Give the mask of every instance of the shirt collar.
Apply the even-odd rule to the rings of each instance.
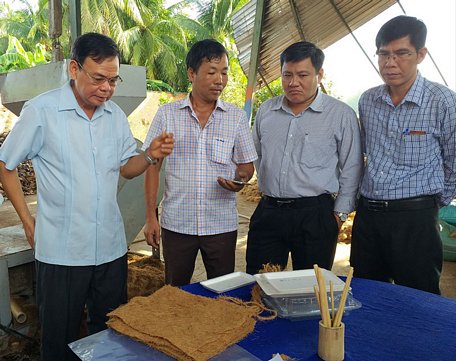
[[[180,109],[182,109],[188,107],[193,111],[192,102],[191,104],[190,97],[191,93],[189,93],[186,98],[183,99],[181,105],[180,104]],[[223,111],[227,111],[227,106],[224,101],[223,101],[219,98],[218,100],[217,98],[215,109],[219,109]]]
[[[401,102],[401,104],[405,102],[411,102],[421,106],[424,89],[424,79],[420,73],[418,72],[415,80],[411,87],[404,98]],[[391,98],[388,91],[388,87],[385,83],[384,85],[380,87],[376,97],[377,99],[380,98],[386,102],[391,102]]]
[[[75,110],[78,114],[86,118],[87,118],[85,113],[78,103],[72,89],[70,80],[61,87],[61,91],[58,105],[59,111],[71,110]],[[110,102],[111,101],[107,101],[97,107],[97,108],[92,119],[94,119],[96,114],[102,114],[105,110],[111,113],[112,109]]]
[[[311,109],[316,112],[322,112],[324,108],[323,96],[321,91],[317,88],[317,94],[315,98],[310,105],[305,109]],[[285,103],[285,99],[286,99],[284,94],[282,94],[282,95],[276,98],[274,103],[271,108],[271,110],[277,110],[282,109],[285,111],[289,112],[290,110],[289,106]]]

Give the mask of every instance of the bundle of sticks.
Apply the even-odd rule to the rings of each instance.
[[[326,282],[321,272],[321,270],[315,263],[314,268],[318,286],[314,285],[314,290],[320,309],[323,325],[327,327],[340,327],[347,297],[350,289],[350,285],[353,275],[353,267],[350,268],[342,293],[342,295],[336,312],[335,313],[334,296],[334,286],[332,281],[330,281],[330,290],[331,314],[329,309],[327,293]]]

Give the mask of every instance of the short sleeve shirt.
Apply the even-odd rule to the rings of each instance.
[[[113,101],[108,101],[97,108],[90,121],[77,102],[68,82],[63,87],[43,94],[27,102],[24,106],[18,121],[0,149],[0,158],[10,170],[15,169],[24,160],[31,159],[35,170],[37,183],[37,209],[35,235],[35,256],[37,260],[47,263],[74,266],[97,265],[112,261],[125,254],[127,249],[123,223],[117,202],[117,188],[120,168],[128,159],[136,154],[136,142],[132,135],[124,112]]]

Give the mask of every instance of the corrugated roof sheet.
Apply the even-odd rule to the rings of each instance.
[[[280,77],[280,71],[279,58],[280,54],[286,47],[295,42],[304,40],[312,42],[324,49],[350,33],[349,28],[353,31],[397,2],[394,0],[266,0],[260,51],[259,71],[268,83]],[[236,43],[239,53],[239,61],[244,72],[248,74],[254,26],[256,7],[256,0],[252,0],[232,16],[232,23]]]

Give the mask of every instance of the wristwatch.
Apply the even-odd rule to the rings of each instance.
[[[348,218],[348,214],[346,213],[339,212],[335,212],[335,215],[339,218],[341,222],[345,222]]]
[[[156,165],[158,163],[158,159],[150,157],[146,150],[145,152],[144,150],[143,154],[146,161],[151,165]]]

